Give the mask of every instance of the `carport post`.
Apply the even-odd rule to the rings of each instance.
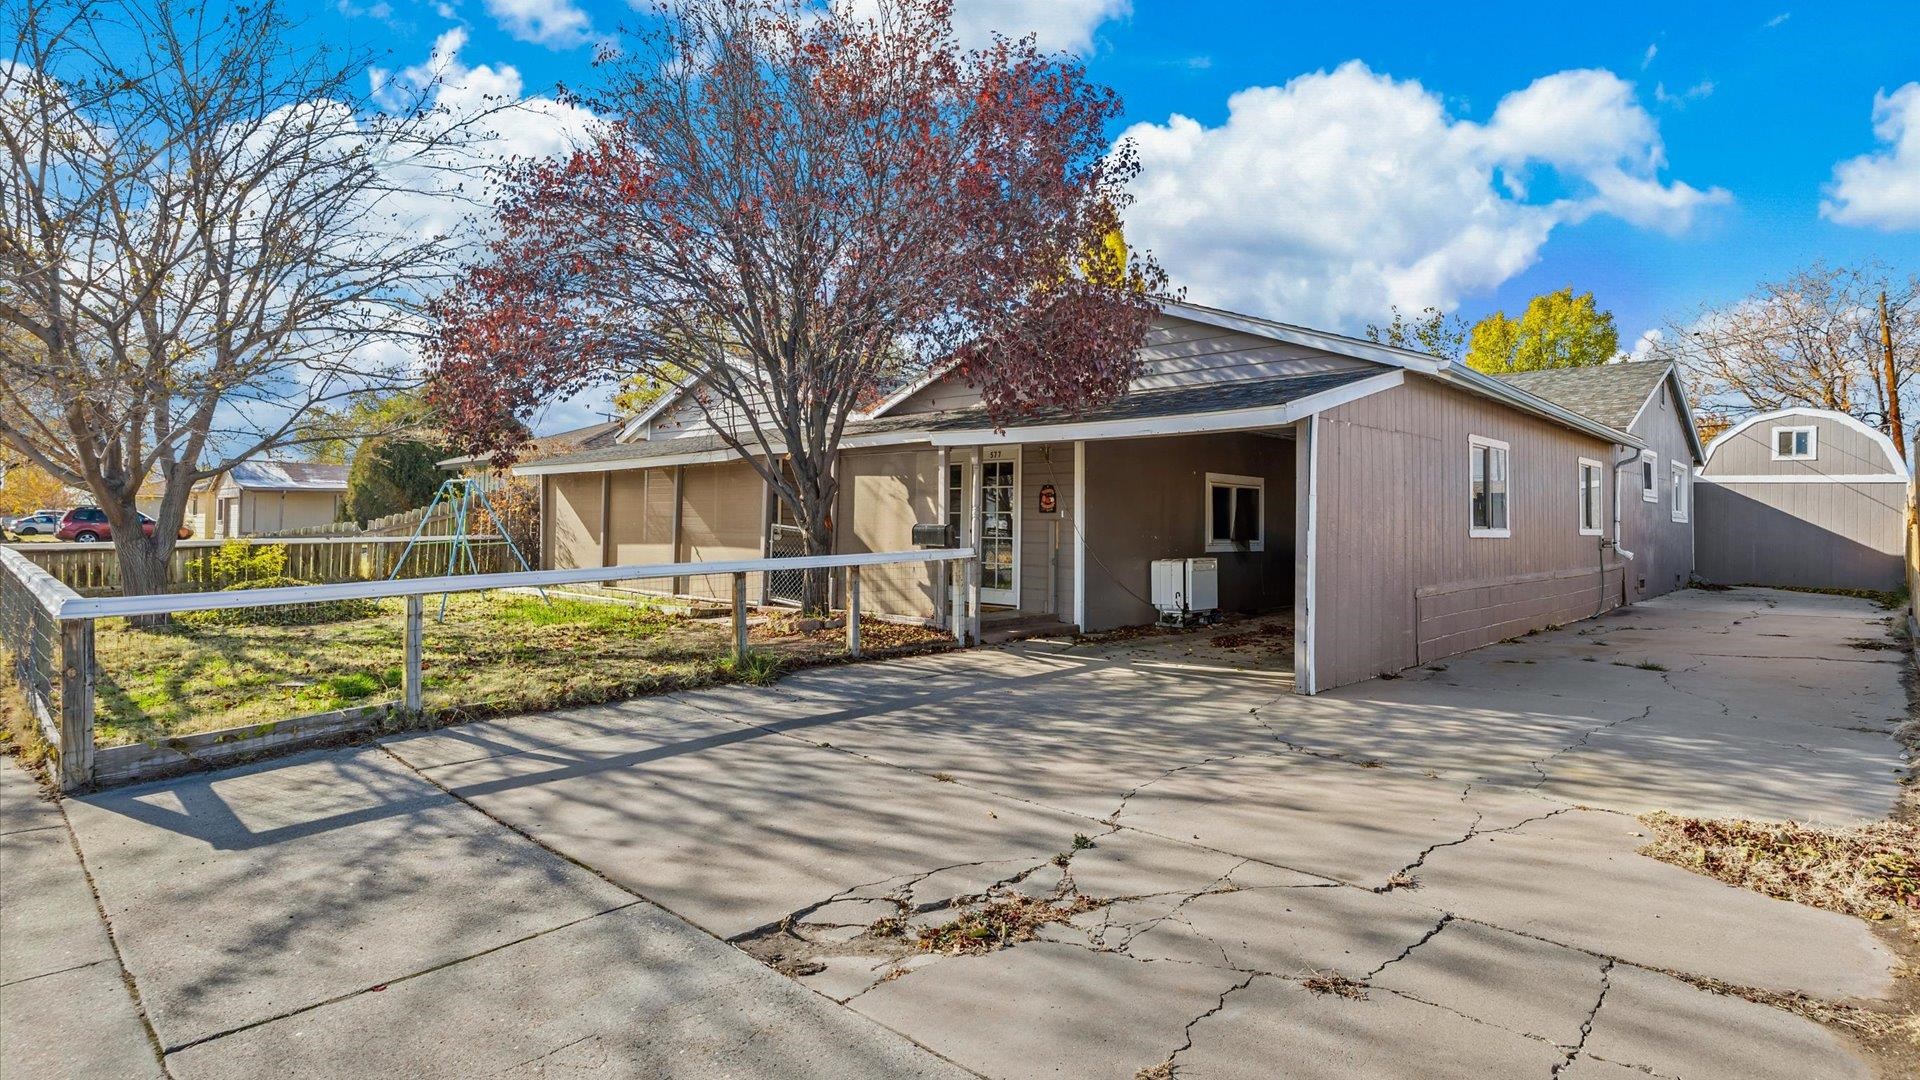
[[[95,681],[94,627],[92,619],[63,620],[60,624],[61,659],[61,692],[59,726],[59,764],[60,785],[63,790],[73,790],[91,783],[94,757]]]
[[[855,565],[847,567],[847,589],[848,597],[846,618],[847,622],[846,630],[847,650],[850,656],[857,657],[861,655],[860,608],[860,589],[861,585],[860,566]]]
[[[748,636],[746,590],[746,573],[737,572],[732,575],[732,610],[734,641],[733,655],[736,660],[743,660],[748,651]]]
[[[406,616],[403,683],[403,707],[408,714],[418,716],[423,710],[423,597],[417,594],[406,597]]]

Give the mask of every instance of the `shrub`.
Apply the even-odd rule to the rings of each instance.
[[[380,611],[379,602],[368,599],[345,599],[311,603],[181,613],[174,618],[176,622],[191,627],[218,627],[260,625],[294,626],[322,624],[370,617]],[[277,576],[237,582],[219,591],[239,591],[270,588],[306,586],[312,584],[301,579]]]
[[[235,538],[227,540],[205,559],[191,564],[188,575],[196,583],[207,589],[224,589],[262,580],[279,580],[283,578],[287,556],[286,546],[281,544],[254,544],[242,539]]]

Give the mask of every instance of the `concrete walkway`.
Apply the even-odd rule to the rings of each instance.
[[[9,766],[0,785],[1,1074],[43,1076],[907,1076],[1130,1076],[1171,1063],[1179,1077],[1840,1077],[1869,1075],[1835,1034],[1785,1011],[1698,990],[1672,973],[1838,1000],[1884,995],[1894,960],[1863,922],[1737,890],[1638,855],[1641,810],[1851,822],[1885,817],[1899,790],[1903,653],[1857,647],[1888,632],[1868,604],[1828,597],[1747,590],[1687,593],[1312,700],[1292,697],[1264,638],[1226,648],[1202,633],[1091,646],[1048,643],[807,672],[765,689],[716,690],[467,726],[52,804],[35,801]],[[975,957],[911,949],[914,928],[1016,911],[1039,900],[1074,913],[1023,942]]]

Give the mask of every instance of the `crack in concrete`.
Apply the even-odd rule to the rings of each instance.
[[[1172,1075],[1173,1065],[1179,1055],[1192,1049],[1194,1028],[1200,1023],[1224,1010],[1229,997],[1238,992],[1245,989],[1256,979],[1268,973],[1254,972],[1248,974],[1245,979],[1223,991],[1213,1006],[1187,1022],[1183,1030],[1183,1043],[1170,1052],[1165,1060],[1168,1075]]]
[[[1587,730],[1574,742],[1543,758],[1530,761],[1529,766],[1540,777],[1528,790],[1536,791],[1551,778],[1546,767],[1561,756],[1586,747],[1594,736],[1600,733],[1625,724],[1647,719],[1653,711],[1651,704],[1637,715],[1620,718]],[[1662,673],[1663,680],[1672,672]]]
[[[1416,858],[1391,876],[1385,885],[1373,887],[1369,891],[1376,893],[1386,893],[1402,888],[1417,887],[1413,872],[1423,866],[1428,857],[1437,850],[1464,844],[1480,836],[1514,832],[1530,824],[1576,810],[1592,809],[1578,806],[1562,806],[1543,814],[1531,816],[1512,824],[1496,828],[1480,829],[1485,816],[1476,810],[1474,821],[1464,835],[1457,839],[1442,841],[1431,845],[1420,852]]]
[[[1437,923],[1418,939],[1409,945],[1398,954],[1386,960],[1362,977],[1361,982],[1369,982],[1391,965],[1407,958],[1411,953],[1437,936],[1455,917],[1450,913],[1443,913]]]
[[[1610,976],[1615,963],[1611,958],[1603,962],[1600,973],[1600,988],[1593,1007],[1587,1014],[1580,1027],[1577,1042],[1569,1048],[1562,1061],[1555,1065],[1550,1072],[1550,1077],[1558,1077],[1580,1056],[1591,1033],[1598,1015],[1605,1002],[1610,986]]]

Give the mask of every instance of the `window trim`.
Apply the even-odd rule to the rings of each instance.
[[[1513,468],[1511,447],[1506,442],[1488,437],[1469,434],[1469,465],[1466,475],[1468,483],[1469,538],[1507,539],[1512,537],[1513,504],[1512,485]],[[1480,527],[1473,524],[1473,506],[1472,469],[1474,459],[1480,449],[1499,450],[1505,459],[1504,502],[1506,525],[1501,527]]]
[[[1642,501],[1656,504],[1660,501],[1659,454],[1648,450],[1641,458],[1642,476]]]
[[[1778,461],[1810,461],[1817,460],[1818,452],[1818,425],[1775,425],[1770,428],[1769,444],[1771,460]],[[1803,432],[1807,434],[1807,452],[1803,454],[1794,453],[1782,455],[1779,448],[1779,435],[1784,432],[1799,433]]]
[[[1204,549],[1207,553],[1225,553],[1243,551],[1264,552],[1265,478],[1259,477],[1208,472],[1204,475],[1202,525]],[[1244,547],[1230,540],[1215,540],[1212,534],[1212,510],[1213,490],[1217,485],[1237,489],[1250,489],[1256,492],[1255,538]]]
[[[1604,481],[1605,468],[1603,463],[1597,460],[1581,457],[1578,461],[1576,480],[1576,522],[1578,534],[1584,536],[1603,536]],[[1592,469],[1594,482],[1593,491],[1594,524],[1590,527],[1584,523],[1587,506],[1582,496],[1582,484],[1586,478],[1585,473]]]
[[[1690,483],[1690,471],[1684,462],[1671,462],[1668,470],[1672,484],[1672,505],[1670,513],[1671,520],[1676,523],[1687,523],[1690,519],[1691,500]]]

